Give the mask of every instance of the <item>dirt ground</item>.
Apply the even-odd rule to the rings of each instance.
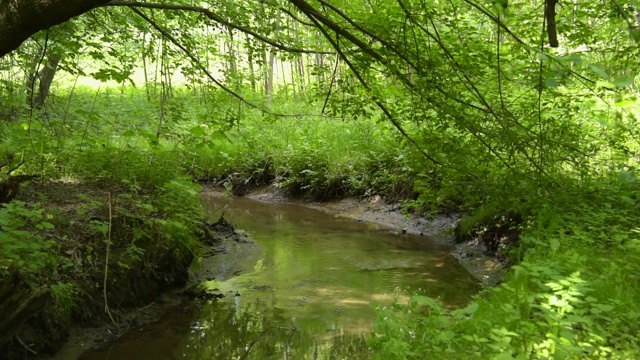
[[[204,295],[195,290],[196,285],[209,280],[225,280],[250,270],[263,252],[258,245],[248,237],[246,233],[241,230],[236,230],[230,223],[219,225],[220,221],[208,227],[208,231],[201,256],[200,263],[188,269],[189,277],[186,285],[161,293],[156,300],[143,307],[129,311],[126,317],[126,328],[119,328],[107,323],[101,326],[77,327],[72,328],[69,339],[56,355],[41,358],[49,360],[59,360],[76,359],[87,350],[113,341],[130,329],[143,329],[145,325],[158,321],[169,313],[171,317],[190,316],[197,307],[193,299]]]

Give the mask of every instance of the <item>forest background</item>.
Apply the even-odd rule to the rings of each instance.
[[[403,200],[406,213],[460,212],[465,215],[457,231],[460,237],[504,226],[519,239],[491,239],[487,243],[512,266],[503,283],[485,290],[464,309],[448,310],[432,299],[417,294],[409,304],[398,304],[381,315],[370,344],[378,358],[639,358],[640,243],[637,222],[640,209],[637,81],[640,29],[637,0],[592,1],[374,0],[363,1],[291,0],[172,2],[155,3],[118,1],[15,1],[0,2],[0,107],[3,175],[0,246],[0,265],[7,276],[15,269],[34,286],[49,284],[58,310],[72,317],[78,286],[58,278],[57,272],[73,272],[74,263],[50,231],[70,224],[58,223],[45,198],[40,205],[14,199],[17,186],[28,181],[68,182],[106,191],[109,197],[89,197],[83,217],[110,247],[113,215],[144,223],[127,246],[131,259],[146,258],[139,239],[153,239],[182,257],[195,253],[202,214],[194,180],[215,182],[240,195],[252,186],[271,184],[294,194],[322,199],[380,194],[391,200]]]

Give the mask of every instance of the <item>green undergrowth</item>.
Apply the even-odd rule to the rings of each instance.
[[[19,122],[4,127],[8,140],[2,146],[12,165],[21,164],[12,175],[23,174],[37,175],[36,179],[24,183],[17,199],[0,208],[0,271],[7,272],[14,268],[19,269],[23,279],[35,286],[50,286],[55,308],[62,316],[84,321],[105,315],[95,306],[103,284],[100,280],[108,270],[109,293],[115,303],[135,305],[150,299],[164,286],[184,282],[187,267],[199,253],[204,214],[199,197],[200,186],[184,173],[178,152],[143,141],[124,141],[122,136],[92,130],[85,133],[54,126],[46,127],[35,121],[31,134]],[[75,135],[58,143],[58,133],[67,130]]]
[[[465,309],[449,310],[433,299],[416,294],[409,304],[398,304],[379,310],[379,318],[370,343],[378,359],[486,359],[584,359],[588,358],[629,359],[640,357],[640,308],[637,303],[640,293],[640,265],[637,260],[640,255],[640,229],[635,221],[640,215],[637,205],[640,195],[636,186],[622,184],[616,181],[604,182],[590,193],[568,191],[556,193],[553,197],[542,201],[525,223],[519,246],[511,250],[521,261],[512,267],[506,280],[497,286],[484,290]]]
[[[288,114],[293,116],[267,115],[217,91],[195,97],[188,89],[174,88],[173,97],[161,104],[156,100],[148,100],[143,90],[127,87],[119,90],[107,89],[96,92],[92,89],[77,88],[71,93],[59,92],[55,100],[61,106],[54,106],[45,121],[27,121],[14,124],[12,143],[30,144],[25,151],[37,154],[32,170],[51,176],[60,176],[67,173],[92,172],[93,163],[89,162],[82,168],[71,169],[75,157],[113,156],[122,158],[140,150],[155,160],[158,173],[172,167],[195,179],[224,185],[235,193],[243,194],[249,186],[274,185],[294,195],[306,195],[322,199],[344,196],[383,194],[392,199],[414,199],[417,195],[413,185],[419,180],[426,185],[433,181],[433,168],[423,165],[419,156],[393,128],[378,115],[340,118],[320,115],[321,103],[275,97],[270,107],[273,114]],[[111,165],[104,159],[108,166],[94,171],[102,178],[124,176],[129,169]],[[96,151],[100,147],[113,149],[109,152]],[[121,163],[136,164],[135,158],[128,162],[126,158]],[[159,113],[163,119],[159,125]],[[28,124],[30,131],[23,130]]]
[[[556,162],[541,171],[515,149],[501,149],[511,163],[499,162],[470,136],[449,127],[433,133],[407,123],[406,129],[417,139],[415,145],[404,138],[375,111],[352,119],[317,116],[322,103],[274,98],[269,108],[275,113],[298,114],[286,117],[263,114],[217,92],[197,97],[185,89],[174,89],[173,97],[162,104],[147,99],[143,91],[130,88],[94,92],[81,88],[55,98],[59,105],[42,114],[4,125],[5,140],[0,151],[26,160],[18,172],[37,175],[42,179],[76,182],[91,189],[76,212],[100,240],[102,250],[84,253],[86,263],[95,263],[109,242],[108,223],[117,224],[118,241],[110,242],[121,251],[112,264],[115,270],[130,274],[139,271],[130,264],[143,264],[151,270],[148,245],[156,245],[175,253],[175,258],[191,258],[197,251],[202,210],[195,181],[211,182],[242,195],[253,186],[274,185],[293,195],[304,195],[319,199],[347,196],[385,195],[387,199],[403,201],[405,212],[418,213],[461,211],[465,214],[458,231],[465,236],[513,218],[520,239],[496,250],[513,264],[504,283],[483,291],[464,309],[451,310],[417,293],[409,304],[397,304],[379,311],[380,316],[369,344],[379,359],[558,358],[640,358],[638,344],[639,246],[637,223],[640,192],[634,177],[636,144],[615,129],[592,124],[580,127],[577,135],[590,139],[590,148],[577,157],[561,147],[547,153]],[[3,208],[0,217],[4,231],[0,246],[5,259],[24,268],[35,280],[42,272],[83,270],[67,253],[70,249],[50,235],[66,226],[44,200],[37,205],[15,202]],[[83,291],[63,278],[55,278],[54,294],[61,313],[79,312],[74,297],[80,297]],[[439,158],[439,165],[427,160],[425,154]]]
[[[241,128],[236,128],[226,133],[226,138],[204,146],[187,148],[193,160],[189,170],[196,178],[215,181],[232,189],[237,187],[274,184],[294,195],[309,195],[316,198],[368,195],[383,193],[403,198],[412,197],[413,183],[403,180],[411,177],[414,173],[403,160],[403,150],[389,134],[384,125],[368,119],[357,121],[330,120],[322,118],[306,118],[302,119],[277,119],[270,121],[259,121],[262,119],[248,119]]]

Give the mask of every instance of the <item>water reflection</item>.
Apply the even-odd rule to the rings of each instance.
[[[368,350],[363,336],[343,332],[320,329],[313,331],[299,329],[296,325],[296,320],[291,318],[287,311],[257,300],[239,311],[227,302],[216,302],[204,307],[200,314],[200,320],[192,328],[191,333],[184,345],[178,351],[183,358],[194,359],[204,358],[219,359],[333,359],[351,358],[360,359],[368,357]]]
[[[101,352],[95,352],[83,359],[367,359],[369,355],[364,338],[370,333],[375,317],[372,305],[390,303],[397,295],[396,288],[407,294],[417,292],[439,298],[449,306],[464,305],[476,291],[477,283],[449,253],[446,246],[436,244],[423,237],[407,235],[394,235],[383,229],[292,204],[269,204],[242,198],[209,197],[204,199],[205,206],[212,211],[225,207],[225,218],[248,232],[261,246],[264,253],[252,271],[225,281],[212,281],[204,284],[226,295],[224,299],[204,303],[192,310],[194,315],[170,318],[137,333],[137,338],[122,341]]]

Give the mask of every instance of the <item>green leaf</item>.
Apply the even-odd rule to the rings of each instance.
[[[431,307],[438,308],[440,307],[438,303],[430,297],[418,295],[414,295],[411,300],[416,303],[421,304],[423,304]]]
[[[558,86],[558,82],[553,78],[546,78],[545,81],[545,87],[550,88]]]
[[[617,87],[612,82],[599,80],[599,81],[596,82],[596,88],[602,88],[600,87],[608,88],[612,88],[610,89]]]
[[[622,108],[636,105],[636,99],[627,99],[615,103],[615,106],[619,108]]]
[[[472,303],[462,310],[465,314],[469,314],[470,315],[475,313],[479,308],[479,307],[478,303],[474,302]]]
[[[620,88],[629,86],[633,84],[634,80],[634,78],[630,76],[623,76],[614,80],[614,84],[618,87]]]
[[[609,79],[609,76],[603,69],[596,65],[590,65],[590,68],[599,76],[603,79]]]
[[[193,127],[189,130],[190,134],[194,135],[195,136],[205,136],[206,134],[205,130],[200,126],[197,126]]]
[[[54,229],[55,227],[54,225],[48,222],[44,221],[45,222],[41,222],[40,225],[43,229]]]
[[[623,171],[619,173],[618,180],[623,183],[633,183],[636,181],[636,177],[634,173],[631,171]]]
[[[135,135],[135,131],[134,131],[130,129],[126,131],[121,135],[124,137],[131,137]]]

